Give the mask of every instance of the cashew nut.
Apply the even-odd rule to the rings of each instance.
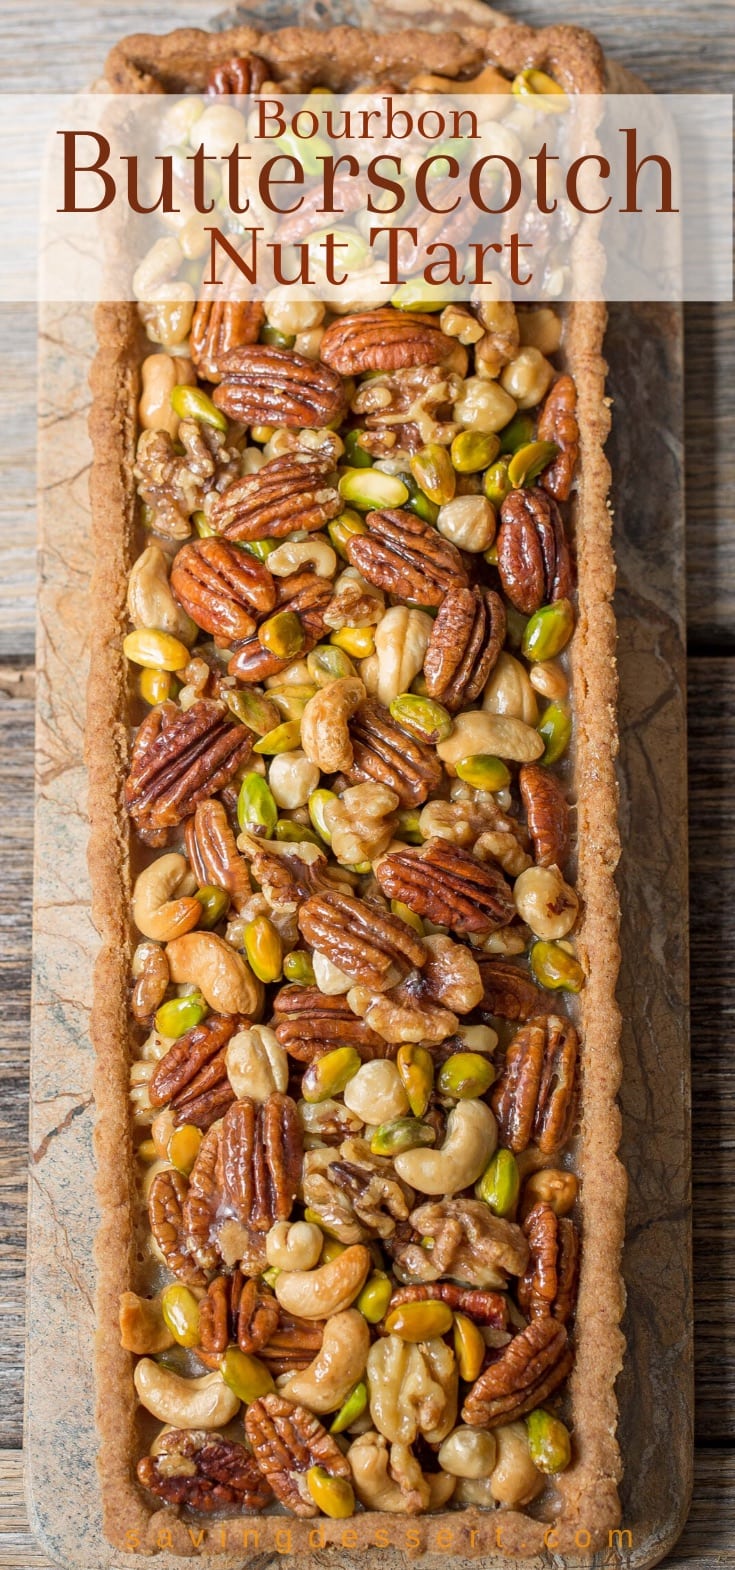
[[[288,1084],[288,1063],[286,1055],[273,1030],[261,1024],[257,1024],[235,1034],[228,1043],[225,1054],[225,1060],[228,1078],[237,1098],[248,1097],[257,1102],[265,1102],[273,1091],[285,1092]]]
[[[246,961],[215,933],[193,931],[168,943],[166,951],[172,980],[177,983],[189,982],[201,991],[209,1007],[218,1013],[229,1014],[242,1014],[252,1018],[261,1012],[264,996],[263,985],[254,975]]]
[[[378,664],[377,697],[387,707],[394,698],[407,691],[422,667],[433,625],[432,619],[426,612],[413,608],[394,606],[387,611],[376,628],[375,647]]]
[[[537,1496],[544,1484],[544,1477],[535,1467],[530,1455],[525,1424],[521,1421],[498,1427],[493,1431],[497,1447],[497,1459],[489,1480],[493,1499],[509,1508],[528,1504]]]
[[[317,1414],[332,1412],[341,1406],[349,1393],[364,1373],[370,1344],[370,1335],[367,1323],[362,1314],[353,1308],[330,1317],[325,1326],[321,1349],[308,1367],[293,1374],[280,1386],[280,1393],[288,1399],[301,1403]]]
[[[311,1271],[281,1271],[275,1282],[276,1297],[286,1312],[307,1319],[325,1319],[348,1308],[363,1287],[371,1266],[371,1256],[365,1245],[357,1244],[347,1248],[334,1259]]]
[[[120,1344],[124,1350],[138,1354],[152,1354],[162,1352],[174,1345],[174,1339],[163,1318],[160,1296],[149,1298],[142,1297],[132,1291],[126,1291],[121,1294],[119,1305]]]
[[[324,1236],[320,1228],[312,1222],[302,1221],[293,1222],[283,1221],[275,1223],[266,1236],[266,1257],[269,1266],[288,1271],[308,1271],[313,1269],[319,1261],[324,1240]]]
[[[349,769],[353,759],[353,750],[348,728],[348,720],[366,696],[365,685],[357,677],[344,677],[329,683],[327,687],[321,689],[306,703],[301,724],[301,744],[306,755],[325,774],[335,773]]]
[[[153,862],[137,876],[133,894],[133,919],[137,928],[145,937],[161,942],[166,942],[190,931],[201,918],[202,908],[199,902],[190,897],[198,886],[185,857],[177,853],[167,853]]]
[[[491,1109],[479,1098],[459,1102],[449,1114],[444,1145],[437,1150],[419,1147],[399,1153],[394,1159],[395,1169],[401,1179],[420,1192],[450,1197],[473,1184],[484,1170],[497,1145],[497,1124]]]
[[[136,628],[156,629],[171,634],[189,647],[194,643],[198,634],[197,626],[176,601],[170,588],[166,553],[157,545],[151,543],[134,562],[128,583],[127,608],[131,620]]]
[[[179,417],[172,408],[170,395],[176,385],[196,385],[196,373],[190,360],[182,356],[174,357],[165,353],[156,353],[145,358],[141,367],[142,392],[138,408],[139,419],[142,429],[164,430],[174,441],[178,433]]]
[[[519,762],[530,762],[540,757],[544,749],[544,742],[538,731],[519,719],[482,710],[471,710],[457,715],[451,736],[437,745],[437,752],[451,774],[455,774],[455,765],[464,757],[480,753],[485,753]]]
[[[219,1371],[196,1378],[185,1378],[148,1358],[144,1358],[135,1366],[134,1383],[141,1404],[159,1420],[178,1428],[199,1429],[220,1429],[234,1418],[240,1407],[240,1400],[225,1383]]]
[[[322,535],[317,534],[311,536],[306,540],[297,541],[289,540],[278,546],[268,557],[268,568],[276,577],[285,577],[310,565],[318,577],[329,579],[333,578],[337,565],[336,552]]]
[[[538,706],[535,693],[527,670],[517,658],[502,650],[485,688],[483,699],[483,711],[518,719],[531,726],[535,726],[538,719]]]

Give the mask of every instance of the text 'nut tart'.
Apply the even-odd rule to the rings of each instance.
[[[573,1553],[604,1544],[618,1517],[614,1382],[621,1361],[619,1260],[625,1183],[616,1157],[618,1056],[614,670],[601,306],[517,307],[504,301],[408,313],[391,301],[333,316],[322,304],[201,301],[170,313],[162,304],[100,307],[93,385],[95,592],[89,743],[95,917],[102,935],[94,1009],[101,1209],[97,1348],[100,1467],[107,1534],[120,1548],[243,1555],[273,1549],[286,1522],[294,1553],[331,1543],[347,1550],[524,1557],[551,1547]],[[259,33],[246,28],[218,37],[192,31],[128,40],[110,58],[109,83],[120,91],[249,91],[265,84],[355,86],[353,31]],[[541,68],[568,91],[601,90],[599,54],[586,34],[508,26],[360,36],[361,81],[410,87],[427,74],[462,81]]]

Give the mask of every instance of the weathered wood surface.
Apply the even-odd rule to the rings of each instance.
[[[732,1139],[735,1081],[727,1054],[734,1004],[729,939],[735,882],[735,660],[705,657],[705,652],[735,653],[735,445],[731,402],[725,403],[735,372],[735,310],[701,305],[686,311],[689,649],[702,655],[690,661],[690,835],[692,914],[692,1003],[694,1094],[695,1298],[698,1451],[693,1516],[672,1562],[703,1566],[732,1562],[735,1531],[733,1296],[735,1224]],[[27,1050],[30,956],[34,519],[32,467],[35,423],[35,310],[0,311],[6,374],[0,381],[0,824],[3,876],[0,882],[0,1073],[4,1089],[0,1127],[0,1447],[0,1568],[23,1570],[49,1563],[27,1536],[20,1476]],[[661,90],[727,90],[732,83],[734,48],[730,0],[669,0],[576,4],[571,0],[515,0],[504,9],[532,21],[565,20],[593,26],[607,50]],[[6,0],[3,18],[4,90],[45,91],[82,86],[97,74],[107,45],[124,32],[201,21],[201,0],[180,0],[164,19],[157,5],[78,0],[54,8],[45,0]],[[666,1435],[661,1436],[661,1466],[666,1466]],[[646,463],[645,433],[641,433],[641,465]]]

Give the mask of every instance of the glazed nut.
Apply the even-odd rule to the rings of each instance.
[[[537,1469],[544,1474],[556,1474],[565,1470],[571,1460],[571,1444],[569,1432],[563,1422],[543,1408],[538,1408],[526,1416],[526,1426],[530,1457]]]
[[[144,1298],[132,1291],[126,1291],[121,1294],[119,1308],[120,1343],[123,1349],[138,1355],[151,1355],[166,1351],[174,1344],[174,1338],[165,1321],[162,1310],[160,1297]]]
[[[199,1305],[197,1299],[189,1288],[176,1281],[165,1288],[161,1298],[161,1306],[164,1319],[174,1342],[182,1346],[191,1348],[197,1346],[200,1340],[200,1324]]]
[[[342,865],[352,867],[366,861],[372,862],[386,850],[393,836],[399,799],[394,791],[378,782],[366,781],[346,789],[338,798],[335,794],[324,804],[324,823],[330,835],[333,854]]]
[[[456,764],[469,755],[483,753],[518,762],[532,762],[541,756],[544,750],[544,740],[534,728],[518,719],[481,710],[472,710],[457,715],[451,736],[437,746],[437,754],[447,766],[450,773],[456,772]]]
[[[175,386],[185,383],[191,385],[195,383],[196,374],[190,360],[180,356],[174,357],[164,353],[158,353],[145,357],[141,366],[141,378],[142,390],[138,408],[139,421],[142,429],[164,430],[174,440],[178,434],[179,417],[171,405],[170,396]]]
[[[559,348],[561,342],[562,328],[561,318],[557,312],[548,306],[540,306],[522,310],[518,314],[521,346],[533,346],[545,356],[555,353]]]
[[[420,1433],[432,1444],[440,1443],[455,1425],[457,1406],[457,1371],[453,1351],[442,1339],[434,1339],[418,1343],[403,1340],[395,1335],[386,1335],[373,1344],[368,1355],[367,1368],[371,1418],[376,1428],[394,1444],[412,1445]]]
[[[409,1108],[414,1117],[420,1119],[428,1108],[434,1081],[434,1066],[432,1057],[426,1048],[416,1044],[407,1044],[399,1047],[396,1057],[396,1067],[405,1090]]]
[[[395,1335],[405,1341],[417,1343],[443,1336],[452,1328],[453,1318],[451,1309],[440,1300],[406,1302],[389,1311],[385,1319],[383,1328],[387,1334]]]
[[[514,1422],[509,1424],[497,1427],[493,1431],[497,1447],[497,1460],[490,1477],[490,1486],[493,1498],[501,1505],[507,1508],[515,1508],[527,1505],[537,1496],[543,1486],[544,1480],[531,1458],[525,1423]]]
[[[135,1366],[134,1381],[139,1400],[144,1407],[162,1422],[177,1428],[208,1430],[222,1428],[236,1416],[241,1402],[226,1385],[220,1372],[216,1371],[197,1378],[184,1378],[165,1366],[143,1357]]]
[[[396,1064],[387,1059],[377,1059],[362,1065],[345,1087],[343,1097],[346,1106],[365,1123],[377,1125],[402,1116],[409,1111],[409,1100]]]
[[[318,1264],[325,1236],[315,1223],[307,1221],[288,1222],[280,1221],[273,1226],[266,1237],[266,1254],[268,1265],[279,1270],[296,1271],[310,1271]]]
[[[534,690],[549,700],[562,700],[568,696],[569,685],[565,672],[557,660],[544,660],[534,664],[529,674],[530,683]]]
[[[353,759],[353,749],[347,722],[366,696],[365,686],[358,678],[347,678],[331,682],[306,703],[301,724],[301,744],[307,758],[326,774],[350,770]]]
[[[463,382],[460,394],[454,405],[454,418],[463,428],[484,433],[496,433],[509,423],[516,411],[516,402],[506,389],[496,382],[484,379],[479,376],[470,376]]]
[[[200,991],[211,1009],[220,1014],[244,1014],[251,1017],[256,1016],[262,1008],[263,992],[262,986],[243,959],[221,938],[210,932],[192,932],[168,942],[166,950],[172,980],[177,983],[189,983]]]
[[[338,1257],[311,1271],[280,1271],[275,1283],[276,1297],[285,1311],[307,1320],[326,1319],[349,1308],[362,1289],[371,1266],[371,1257],[367,1248],[359,1243],[345,1249]]]
[[[523,872],[514,884],[513,895],[518,913],[538,938],[554,940],[565,937],[572,929],[577,919],[579,908],[579,902],[575,891],[567,884],[556,866],[546,867],[530,867]]]
[[[538,706],[531,677],[521,662],[504,650],[499,657],[486,686],[483,698],[483,709],[494,714],[516,719],[534,728],[538,719]]]
[[[454,1313],[453,1334],[454,1347],[460,1378],[471,1383],[477,1378],[484,1364],[487,1349],[482,1333],[473,1320],[461,1312]]]
[[[489,1107],[480,1100],[460,1101],[449,1114],[444,1144],[438,1149],[418,1148],[405,1151],[395,1156],[394,1167],[400,1178],[421,1193],[450,1197],[473,1184],[484,1170],[497,1145],[497,1124]]]
[[[525,410],[535,407],[546,396],[554,376],[554,368],[537,347],[525,346],[502,370],[500,378],[500,386],[514,401],[518,408]]]
[[[131,998],[131,1009],[136,1020],[140,1023],[148,1023],[163,1000],[170,980],[168,964],[162,946],[150,941],[145,941],[137,945],[132,961],[131,972],[135,983]]]
[[[388,707],[393,699],[410,688],[411,684],[422,668],[433,625],[432,619],[425,611],[405,606],[393,606],[386,611],[375,629],[375,651],[377,659],[377,672],[376,695],[381,703]]]
[[[248,1097],[257,1102],[265,1102],[274,1090],[283,1093],[287,1090],[289,1074],[287,1057],[273,1030],[264,1025],[256,1024],[233,1035],[226,1048],[225,1059],[228,1079],[237,1098]]]
[[[356,1309],[351,1308],[330,1317],[326,1322],[321,1349],[308,1367],[295,1373],[281,1383],[279,1392],[290,1400],[300,1403],[318,1414],[333,1412],[342,1406],[350,1392],[364,1374],[370,1343],[370,1334],[366,1320]]]
[[[549,1205],[559,1218],[567,1216],[574,1206],[578,1191],[578,1180],[573,1172],[559,1168],[545,1168],[539,1171],[530,1173],[524,1182],[521,1199],[521,1220],[538,1204],[543,1203]]]
[[[269,553],[267,564],[268,570],[275,576],[279,578],[287,577],[291,574],[309,567],[320,577],[327,579],[333,578],[337,568],[337,556],[331,545],[320,535],[312,535],[308,540],[287,540]]]
[[[135,629],[155,629],[168,634],[187,646],[193,645],[198,635],[197,626],[176,601],[170,588],[167,556],[159,546],[151,543],[138,557],[131,570],[128,582],[127,605],[128,613]]]
[[[373,1431],[361,1435],[352,1443],[348,1455],[357,1497],[366,1509],[397,1514],[415,1514],[429,1507],[430,1489],[417,1461],[405,1444],[389,1445],[384,1436]]]
[[[439,1465],[455,1477],[475,1479],[489,1477],[495,1468],[497,1453],[496,1434],[460,1425],[443,1442],[438,1453]]]
[[[342,1093],[350,1081],[359,1071],[361,1064],[360,1055],[353,1046],[337,1047],[334,1051],[326,1053],[308,1067],[302,1079],[302,1094],[305,1100],[310,1103],[320,1102]]]
[[[306,757],[304,752],[297,750],[280,753],[274,757],[268,772],[268,782],[276,804],[286,810],[293,810],[306,805],[311,794],[319,785],[320,773],[319,766]]]
[[[451,1055],[441,1067],[437,1076],[436,1086],[439,1095],[459,1099],[470,1099],[484,1095],[493,1082],[495,1075],[493,1067],[486,1057],[470,1051],[459,1051]]]
[[[459,548],[474,553],[484,552],[492,545],[496,530],[496,517],[494,508],[485,496],[458,496],[440,507],[436,526],[441,534]]]
[[[190,871],[185,857],[177,853],[170,853],[159,857],[137,876],[133,893],[133,919],[138,930],[146,937],[159,942],[168,942],[190,932],[199,922],[202,912],[200,903],[192,897],[197,886],[196,880]]]
[[[354,1513],[355,1497],[351,1483],[342,1477],[335,1477],[324,1467],[316,1465],[309,1468],[306,1474],[306,1482],[309,1494],[314,1503],[323,1514],[332,1519],[346,1519]]]

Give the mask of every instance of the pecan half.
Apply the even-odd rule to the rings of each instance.
[[[344,996],[326,996],[318,988],[293,985],[282,988],[274,1000],[274,1027],[276,1036],[289,1056],[299,1061],[309,1063],[342,1045],[354,1046],[364,1062],[387,1055],[386,1043],[360,1019],[353,1014]]]
[[[269,70],[263,59],[254,53],[241,56],[234,56],[213,69],[207,84],[207,95],[225,95],[242,96],[258,93],[263,84],[269,78]]]
[[[333,467],[331,459],[316,454],[297,451],[284,453],[272,459],[256,472],[239,478],[224,491],[212,508],[210,520],[215,531],[232,540],[247,541],[285,536],[297,530],[318,530],[339,512],[342,505],[337,490],[327,482]]]
[[[286,608],[299,616],[306,638],[305,649],[310,648],[320,639],[325,630],[325,613],[332,600],[332,586],[329,581],[310,571],[295,572],[277,583],[277,603],[279,608]]]
[[[215,1225],[220,1197],[218,1181],[218,1165],[222,1127],[215,1123],[205,1135],[191,1171],[188,1188],[182,1208],[184,1228],[187,1246],[204,1271],[220,1268],[221,1260],[215,1238]],[[205,1277],[200,1284],[206,1284]]]
[[[249,1514],[264,1509],[272,1497],[272,1492],[257,1463],[243,1445],[206,1431],[172,1429],[159,1437],[156,1455],[142,1458],[137,1467],[138,1481],[147,1489],[168,1504],[180,1506],[205,1514],[233,1510]]]
[[[427,841],[419,848],[393,852],[381,858],[376,867],[375,874],[380,887],[389,898],[401,901],[417,914],[428,918],[433,923],[461,934],[475,933],[483,936],[511,921],[515,914],[512,890],[500,870],[490,863],[481,863],[471,854],[443,838],[437,837]]]
[[[542,474],[539,482],[545,491],[559,501],[564,501],[569,497],[579,452],[579,428],[576,416],[577,397],[575,385],[570,375],[561,375],[552,385],[538,419],[537,439],[555,442],[559,449],[558,454]]]
[[[175,1125],[190,1124],[207,1131],[225,1112],[236,1097],[227,1076],[226,1055],[224,1047],[202,1067],[195,1077],[171,1102]]]
[[[280,1321],[280,1309],[276,1298],[265,1292],[258,1281],[246,1279],[239,1268],[230,1275],[220,1275],[210,1284],[206,1295],[199,1305],[200,1345],[205,1352],[223,1354],[232,1341],[247,1353],[260,1352],[277,1329]]]
[[[569,852],[569,808],[563,787],[559,780],[546,769],[534,764],[524,764],[519,771],[519,787],[526,813],[529,831],[533,842],[536,864],[546,867],[554,865],[562,868]]]
[[[256,342],[265,319],[265,311],[262,302],[257,300],[213,299],[203,297],[195,305],[189,342],[191,358],[201,378],[216,384],[222,379],[224,358],[230,351]],[[222,290],[229,292],[238,287],[232,276],[231,268],[223,273]]]
[[[303,1369],[311,1362],[321,1348],[323,1337],[324,1321],[313,1320],[307,1321],[291,1315],[281,1308],[279,1326],[258,1353],[259,1358],[265,1362],[274,1376]]]
[[[353,762],[347,776],[350,784],[372,779],[386,785],[396,793],[402,806],[409,807],[423,803],[432,791],[437,790],[442,778],[442,767],[433,749],[419,741],[395,722],[387,709],[375,699],[362,703],[348,723],[353,746]]]
[[[243,726],[233,722],[219,704],[203,698],[183,712],[173,704],[163,703],[152,710],[140,728],[133,750],[130,772],[125,787],[125,800],[128,811],[145,843],[155,846],[166,844],[169,829],[193,814],[200,802],[214,795],[227,784],[250,753],[253,737]]]
[[[393,1292],[387,1313],[406,1302],[432,1300],[439,1300],[445,1303],[455,1312],[461,1312],[479,1324],[503,1330],[507,1327],[508,1318],[507,1300],[501,1292],[468,1288],[449,1281],[437,1281],[399,1287]]]
[[[211,799],[198,805],[194,815],[187,820],[185,827],[186,852],[193,872],[200,886],[212,886],[224,889],[229,893],[236,910],[240,910],[251,895],[251,885],[247,864],[237,851],[235,836],[229,822],[226,810],[220,801]]]
[[[543,1154],[553,1154],[565,1144],[570,1135],[574,1120],[576,1095],[577,1033],[569,1019],[557,1015],[535,1016],[515,1034],[507,1050],[502,1072],[493,1090],[491,1103],[499,1124],[502,1144],[519,1153],[533,1141]]]
[[[326,365],[308,359],[292,351],[261,344],[255,344],[228,351],[221,361],[222,381],[214,392],[214,402],[228,417],[245,425],[264,424],[300,429],[319,429],[340,418],[345,412],[345,392],[341,377]]]
[[[570,596],[573,588],[573,576],[570,555],[562,520],[555,501],[538,488],[510,491],[501,508],[501,522],[496,541],[499,573],[504,591],[513,606],[523,614],[530,615],[542,605]]]
[[[552,1318],[535,1319],[524,1331],[512,1339],[496,1359],[480,1375],[469,1392],[462,1408],[462,1420],[472,1426],[493,1428],[521,1417],[541,1404],[565,1379],[573,1364],[573,1355],[564,1326]]]
[[[479,968],[484,990],[479,1006],[483,1014],[515,1022],[525,1022],[535,1015],[553,1011],[553,999],[533,982],[527,972],[507,960],[494,958],[478,953],[476,957]]]
[[[427,314],[402,312],[388,306],[339,318],[327,328],[321,340],[320,355],[322,361],[343,375],[358,375],[368,371],[392,371],[401,367],[438,363],[452,352],[454,345],[438,328],[435,317]]]
[[[216,642],[225,645],[245,639],[253,633],[259,618],[272,610],[276,602],[276,586],[268,568],[254,557],[221,539],[210,537],[184,546],[175,557],[170,580],[175,597],[200,628],[214,636]]]
[[[382,990],[396,983],[400,976],[413,966],[420,968],[425,963],[426,953],[423,944],[411,927],[400,918],[335,887],[308,899],[300,909],[298,917],[299,928],[307,942],[330,959],[340,969],[360,983]]]
[[[357,567],[365,579],[391,594],[427,606],[440,606],[448,590],[467,585],[467,573],[460,552],[433,528],[415,515],[402,509],[384,509],[368,513],[365,519],[367,533],[350,535],[344,548],[351,564]]]
[[[295,1102],[288,1096],[274,1091],[264,1103],[258,1103],[246,1098],[239,1100],[229,1110],[222,1123],[221,1168],[225,1204],[239,1220],[257,1232],[267,1232],[276,1221],[289,1219],[301,1175],[302,1151],[302,1133]]]
[[[295,1404],[276,1394],[268,1394],[253,1401],[247,1408],[245,1415],[245,1431],[256,1461],[274,1494],[292,1513],[300,1517],[314,1517],[319,1513],[306,1485],[305,1473],[313,1466],[321,1466],[332,1476],[351,1480],[350,1465],[334,1440],[318,1419],[303,1406]]]
[[[528,1268],[518,1283],[518,1304],[530,1320],[549,1315],[564,1324],[572,1315],[576,1294],[579,1248],[578,1232],[574,1222],[568,1217],[559,1218],[550,1204],[541,1201],[531,1209],[523,1224],[523,1230],[529,1242],[530,1256]]]
[[[182,1034],[158,1063],[149,1084],[149,1097],[152,1107],[162,1106],[176,1097],[197,1078],[201,1069],[224,1048],[238,1026],[237,1017],[214,1014]]]
[[[457,587],[449,590],[442,603],[432,629],[424,661],[427,695],[439,700],[451,713],[472,704],[482,693],[502,649],[506,632],[506,612],[500,596],[490,589]]]
[[[151,1230],[169,1269],[181,1281],[190,1286],[206,1287],[206,1276],[189,1251],[184,1213],[187,1191],[186,1179],[176,1169],[167,1169],[159,1172],[154,1178],[149,1192],[148,1209]]]

